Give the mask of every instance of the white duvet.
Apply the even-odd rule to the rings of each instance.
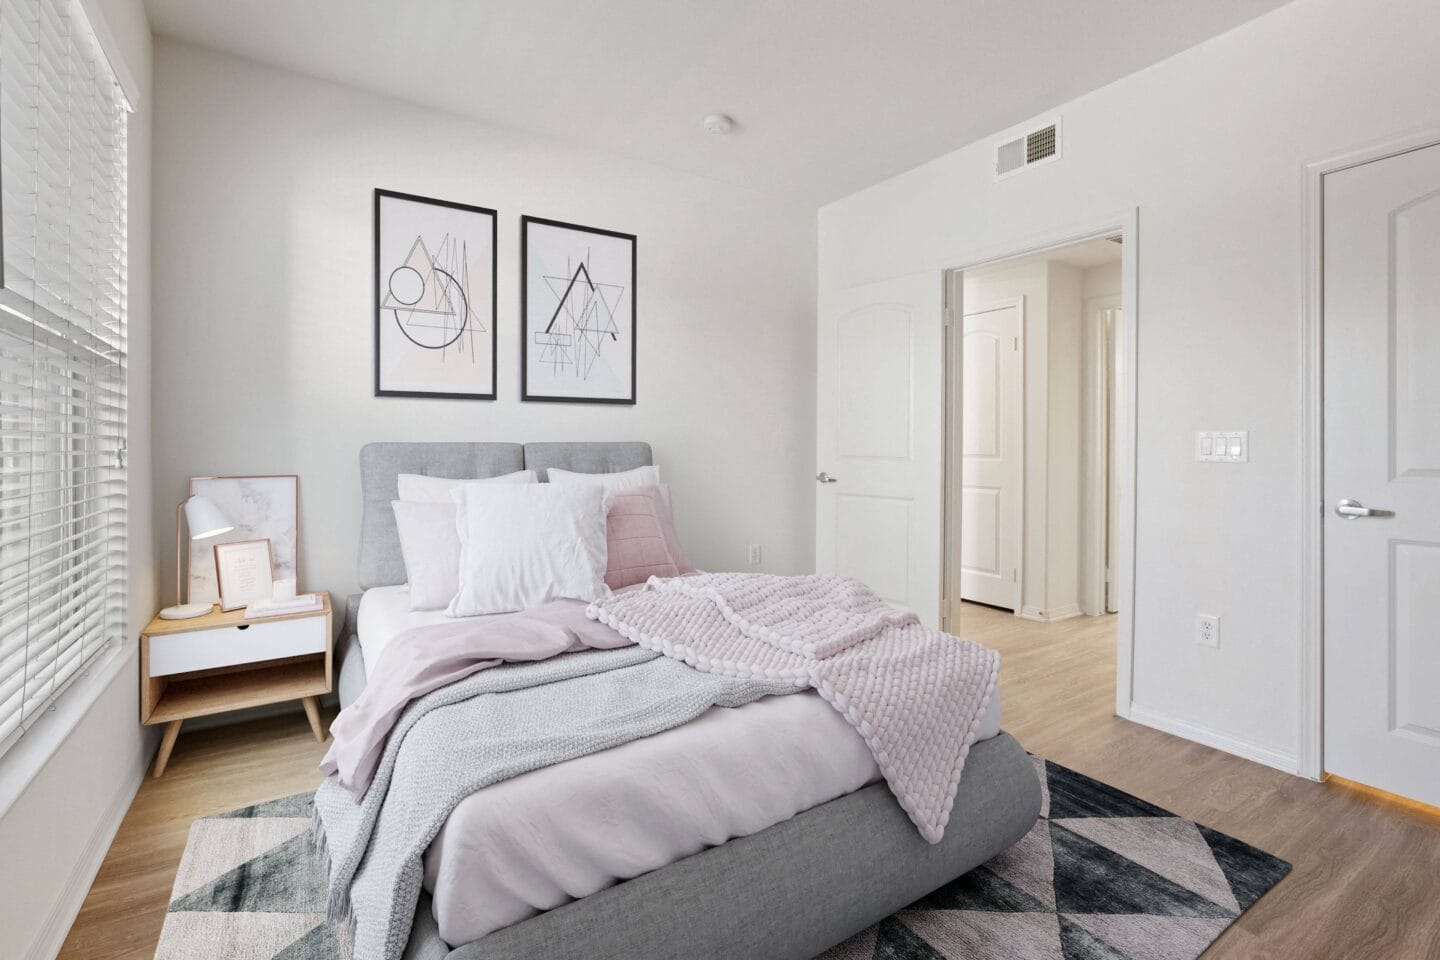
[[[751,834],[880,779],[869,749],[848,722],[813,691],[762,700],[739,708],[717,708],[680,727],[612,749],[528,773],[477,791],[456,808],[425,857],[425,888],[430,891],[441,937],[453,946],[466,943],[508,925],[676,861],[732,838]],[[367,590],[358,615],[359,638],[368,670],[386,644],[403,629],[444,618],[440,612],[411,613],[403,586]],[[999,698],[993,698],[978,739],[992,737],[999,731]]]

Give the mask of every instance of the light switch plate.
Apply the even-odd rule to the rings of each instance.
[[[1202,462],[1227,462],[1231,463],[1248,462],[1248,431],[1204,431],[1196,433],[1195,448],[1195,460]]]

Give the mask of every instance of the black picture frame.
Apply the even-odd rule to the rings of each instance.
[[[376,188],[373,195],[374,273],[372,278],[374,298],[374,396],[443,399],[496,400],[498,393],[498,213],[495,209],[385,189]],[[488,393],[385,389],[382,385],[382,325],[384,321],[382,271],[382,202],[385,198],[453,209],[490,217],[490,314],[489,325],[490,357],[490,389]]]
[[[638,239],[633,234],[540,217],[525,215],[521,217],[520,296],[520,365],[522,401],[619,405],[635,405],[637,396],[637,352],[638,330],[637,287]],[[529,288],[530,263],[530,225],[551,227],[629,242],[630,275],[629,284],[630,381],[628,397],[597,397],[544,395],[532,392],[529,380],[529,362],[531,345]]]

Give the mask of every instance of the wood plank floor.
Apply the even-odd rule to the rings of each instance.
[[[1113,717],[1114,618],[1080,618],[1055,624],[1035,624],[967,603],[961,611],[961,632],[1001,650],[1004,725],[1032,751],[1284,857],[1296,866],[1290,876],[1239,920],[1204,956],[1209,960],[1440,960],[1440,816],[1396,805],[1362,792],[1300,779]],[[190,823],[198,817],[314,787],[319,779],[315,767],[324,752],[299,714],[182,735],[165,778],[142,785],[62,950],[64,960],[151,960],[174,875]]]

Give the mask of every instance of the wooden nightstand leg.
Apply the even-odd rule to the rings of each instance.
[[[318,742],[323,743],[325,739],[325,734],[321,724],[317,697],[302,697],[302,703],[313,732]]]
[[[183,722],[182,718],[166,723],[161,743],[156,759],[153,774],[155,778],[161,777],[165,771]]]

